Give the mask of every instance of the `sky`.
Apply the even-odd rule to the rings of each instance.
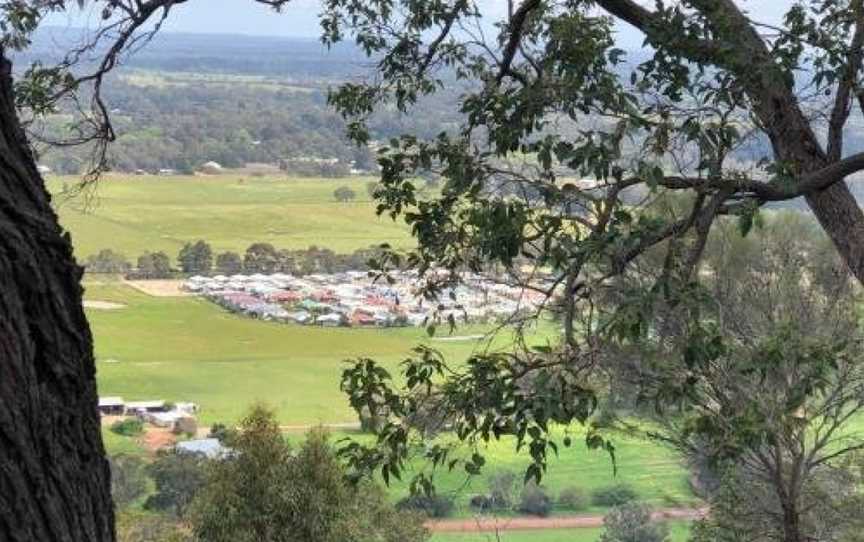
[[[301,37],[316,38],[320,35],[318,20],[320,0],[293,0],[281,14],[274,13],[272,9],[251,0],[189,0],[185,4],[177,5],[163,28],[168,31],[191,33],[242,34],[261,36]],[[763,22],[776,23],[793,0],[738,0],[738,4],[750,13],[752,17]],[[507,0],[478,0],[482,13],[493,19],[502,19],[507,11]],[[642,37],[632,28],[621,23],[619,30],[622,45],[629,49],[641,47]],[[69,15],[57,15],[50,20],[50,24],[57,25],[82,26],[80,19],[71,23]],[[641,0],[641,2],[650,5],[653,1]],[[90,15],[94,21],[98,19],[95,13]]]

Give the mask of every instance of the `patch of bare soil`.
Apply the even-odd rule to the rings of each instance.
[[[176,437],[169,429],[147,426],[144,433],[140,439],[142,444],[147,451],[154,454],[159,450],[173,446],[176,442]]]
[[[532,517],[482,517],[467,519],[459,519],[427,521],[426,526],[431,532],[493,532],[511,530],[535,530],[589,528],[603,527],[603,515],[584,515],[582,516]],[[673,508],[656,510],[652,515],[653,521],[678,520],[696,520],[706,515],[707,509]]]
[[[181,289],[182,280],[124,280],[124,283],[146,294],[157,297],[176,297],[189,296],[194,294]]]

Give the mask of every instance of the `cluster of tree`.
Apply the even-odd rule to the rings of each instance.
[[[225,274],[282,272],[300,276],[315,273],[333,273],[354,270],[368,270],[370,262],[378,257],[381,252],[379,248],[359,249],[349,254],[338,254],[329,249],[312,246],[307,249],[288,250],[278,249],[269,243],[252,243],[242,256],[237,252],[229,251],[214,254],[211,245],[203,240],[185,243],[177,255],[177,268],[173,266],[170,257],[162,251],[146,252],[139,256],[134,266],[125,256],[110,249],[104,249],[88,257],[85,264],[88,271],[99,273],[122,273],[131,278],[148,279],[172,278],[179,272],[186,274],[204,274],[215,272]]]
[[[174,452],[164,453],[148,465],[137,457],[119,456],[112,458],[112,494],[121,516],[118,527],[121,542],[146,542],[170,540],[192,540],[268,542],[301,541],[331,542],[344,541],[420,542],[429,539],[420,514],[398,510],[388,503],[383,490],[370,483],[350,484],[323,430],[312,430],[296,450],[286,442],[271,411],[259,406],[252,409],[237,430],[221,431],[223,443],[231,452],[223,458],[207,460],[200,455]],[[143,499],[151,480],[156,489],[143,503],[144,508],[155,515],[149,520],[129,511],[129,505]]]
[[[127,274],[131,278],[154,279],[159,279],[170,278],[174,273],[170,257],[165,253],[161,251],[155,252],[146,252],[138,257],[135,270]]]
[[[229,85],[198,85],[178,84],[143,86],[112,79],[104,89],[115,111],[114,120],[118,136],[109,153],[111,166],[116,170],[130,172],[141,170],[155,173],[162,169],[172,169],[180,173],[191,174],[205,162],[214,161],[228,168],[240,167],[252,162],[278,164],[289,174],[318,176],[342,176],[348,174],[352,163],[359,169],[371,170],[376,166],[368,148],[351,144],[344,137],[344,124],[326,105],[326,99],[322,90],[274,90],[240,83]],[[47,150],[40,158],[41,162],[61,174],[77,174],[87,167],[89,147],[60,147]],[[62,139],[67,123],[67,115],[46,118],[43,129],[46,137]]]
[[[349,254],[338,254],[329,249],[312,246],[307,249],[290,250],[284,249],[277,249],[270,243],[254,243],[248,247],[242,260],[244,271],[265,273],[282,272],[300,276],[315,273],[334,273],[355,270],[363,271],[369,269],[369,263],[379,257],[381,250],[377,247],[371,247],[367,249],[359,249]],[[220,255],[231,262],[236,264],[237,259],[231,252]]]
[[[577,486],[569,486],[562,489],[556,497],[550,494],[544,486],[532,481],[523,484],[515,473],[506,470],[493,473],[488,479],[488,493],[473,496],[469,503],[472,509],[481,512],[511,513],[516,512],[544,517],[549,515],[554,508],[570,511],[582,511],[593,505],[599,507],[610,508],[636,502],[639,498],[632,486],[622,483],[598,487],[590,493]]]
[[[146,85],[147,77],[163,77],[158,74],[143,74],[138,77],[146,84],[134,84],[117,77],[107,81],[104,92],[114,111],[112,118],[118,137],[108,150],[111,167],[118,171],[131,172],[142,170],[153,173],[166,168],[190,175],[205,162],[214,161],[228,168],[241,167],[248,163],[269,163],[292,175],[322,177],[341,177],[349,175],[352,169],[377,171],[374,153],[365,145],[358,146],[345,138],[345,123],[326,103],[326,88],[317,87],[299,89],[238,81],[228,84],[192,84],[182,82]],[[445,129],[433,107],[445,104],[429,104],[427,112],[405,120],[391,114],[376,115],[375,138],[390,138],[407,127],[432,131]],[[85,146],[47,148],[40,157],[40,162],[60,174],[77,174],[85,171],[92,147]],[[45,138],[58,139],[67,136],[68,112],[45,119],[39,129]]]

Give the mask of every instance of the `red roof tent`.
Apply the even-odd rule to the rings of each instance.
[[[368,305],[379,306],[390,306],[394,304],[393,300],[384,297],[378,296],[370,295],[366,297],[365,301]]]
[[[350,318],[350,322],[354,325],[371,325],[375,324],[375,319],[372,313],[366,310],[357,308],[359,309],[355,309]]]
[[[295,302],[299,301],[303,298],[299,293],[291,291],[278,291],[270,294],[266,296],[269,301],[276,302]]]
[[[335,302],[339,300],[335,293],[331,290],[320,290],[311,294],[311,298],[316,301],[321,302]]]

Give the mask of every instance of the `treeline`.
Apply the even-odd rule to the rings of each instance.
[[[249,163],[277,164],[288,173],[296,175],[335,177],[348,175],[352,169],[369,171],[376,168],[374,153],[366,147],[357,147],[345,139],[345,122],[327,106],[325,91],[312,88],[300,89],[241,80],[230,84],[193,84],[189,80],[141,86],[115,78],[108,83],[104,92],[112,110],[112,119],[118,138],[109,148],[110,165],[114,170],[126,172],[171,170],[189,175],[206,162],[214,161],[227,168],[237,168]],[[445,111],[453,106],[436,102],[420,109],[407,118],[394,112],[381,114],[372,121],[373,137],[385,140],[409,129],[431,136],[447,128]],[[88,166],[92,151],[85,146],[49,148],[40,158],[40,163],[61,174],[79,174]],[[48,119],[40,130],[50,139],[62,139],[68,130],[71,111]]]
[[[262,273],[266,274],[280,272],[299,276],[317,273],[331,274],[351,270],[369,270],[369,262],[381,254],[377,247],[357,250],[349,254],[338,254],[329,249],[312,246],[306,249],[293,250],[276,248],[272,244],[260,242],[251,244],[242,255],[233,251],[214,253],[210,244],[203,240],[187,243],[180,249],[174,262],[164,251],[144,252],[133,263],[126,256],[111,249],[105,249],[87,258],[85,265],[87,272],[121,274],[134,279],[158,279],[171,278],[181,274],[203,274],[218,273],[228,275],[242,273]]]
[[[327,108],[325,96],[320,92],[261,89],[248,84],[222,85],[198,85],[182,84],[163,86],[136,86],[115,78],[105,91],[112,108],[112,119],[119,137],[109,149],[112,168],[121,171],[172,169],[180,173],[191,173],[203,163],[213,161],[231,169],[253,162],[294,164],[297,158],[334,158],[344,165],[338,172],[347,174],[351,162],[364,170],[374,166],[370,150],[349,144],[344,137],[344,125],[339,117]],[[87,165],[88,148],[53,148],[42,155],[41,162],[58,173],[77,174]],[[58,116],[50,120],[45,130],[54,137],[61,137],[68,124],[68,117]],[[330,163],[298,162],[308,174],[321,174],[320,168]]]

